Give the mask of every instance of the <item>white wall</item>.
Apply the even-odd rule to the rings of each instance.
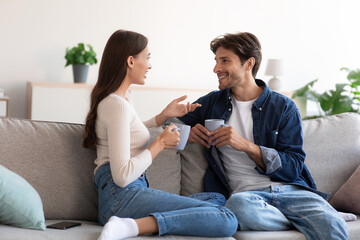
[[[140,32],[149,37],[153,68],[147,78],[147,86],[162,87],[197,88],[217,89],[217,81],[212,69],[214,64],[213,55],[209,49],[209,43],[214,37],[228,32],[249,31],[258,36],[263,45],[263,64],[257,76],[267,81],[270,77],[264,75],[267,58],[283,58],[286,64],[283,90],[295,89],[316,78],[320,78],[319,90],[329,88],[336,82],[344,81],[346,73],[338,71],[343,66],[354,68],[360,67],[358,59],[360,51],[359,36],[359,12],[360,0],[251,0],[131,0],[109,0],[105,1],[89,0],[0,0],[0,88],[4,88],[11,98],[11,117],[26,117],[26,81],[72,82],[71,67],[64,68],[65,62],[64,56],[66,47],[71,47],[79,42],[89,43],[93,45],[100,61],[105,42],[114,31],[121,28]],[[89,83],[95,83],[99,64],[91,67],[89,74]]]

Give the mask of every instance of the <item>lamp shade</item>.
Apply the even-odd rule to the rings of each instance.
[[[284,67],[283,60],[279,59],[269,59],[267,63],[266,72],[265,70],[265,75],[276,76],[282,76],[284,73]]]

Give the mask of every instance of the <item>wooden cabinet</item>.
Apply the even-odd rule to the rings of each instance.
[[[5,117],[3,116],[8,117],[9,115],[9,104],[10,98],[6,96],[2,96],[1,98],[0,96],[0,117]]]
[[[84,123],[89,109],[90,96],[93,85],[81,83],[51,83],[29,82],[27,84],[27,118],[34,120],[38,120],[62,122],[80,123]]]

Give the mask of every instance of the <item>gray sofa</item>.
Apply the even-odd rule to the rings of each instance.
[[[1,240],[54,239],[80,240],[85,239],[97,239],[101,231],[102,227],[97,224],[97,194],[93,184],[94,159],[97,153],[93,150],[88,150],[81,147],[83,125],[76,124],[45,122],[8,118],[0,118],[0,164],[23,177],[36,189],[42,200],[46,221],[46,225],[63,220],[81,221],[82,225],[68,230],[57,230],[49,229],[45,231],[24,229],[7,225],[0,225],[0,236]],[[347,113],[318,119],[303,121],[304,143],[304,148],[307,154],[306,163],[316,182],[319,189],[326,192],[335,193],[347,180],[360,164],[360,115],[352,113]],[[186,195],[202,191],[202,178],[207,166],[204,156],[204,149],[196,144],[188,144],[184,151],[178,151],[171,149],[163,151],[154,161],[147,173],[151,187],[178,194]],[[231,238],[212,238],[217,239],[289,239],[296,240],[305,239],[302,234],[294,230],[276,232],[238,232]],[[360,220],[348,222],[350,239],[360,239]],[[133,239],[206,239],[198,237],[177,236],[141,236]],[[150,130],[153,140],[160,132],[161,128],[154,128]]]

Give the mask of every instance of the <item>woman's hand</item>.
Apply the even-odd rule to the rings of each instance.
[[[164,148],[173,148],[177,146],[180,140],[180,135],[179,131],[175,130],[176,128],[177,127],[173,124],[170,124],[170,125],[166,127],[162,133],[158,136],[157,140],[159,140],[162,144]]]
[[[197,103],[193,104],[190,104],[188,101],[187,104],[181,104],[179,103],[183,101],[188,97],[185,95],[183,96],[178,98],[169,103],[165,109],[163,110],[163,114],[168,118],[180,117],[183,116],[189,112],[191,112],[195,110],[196,108],[201,106],[201,105]]]
[[[150,145],[148,149],[151,153],[152,157],[153,160],[157,155],[159,153],[166,148],[172,148],[176,147],[180,140],[180,135],[179,131],[175,130],[176,128],[175,124],[170,124],[170,125],[166,127],[162,133],[156,138],[154,142]]]
[[[183,116],[189,112],[190,112],[194,111],[197,107],[201,107],[201,104],[196,103],[194,104],[190,104],[189,102],[186,104],[180,104],[180,102],[181,102],[187,98],[187,96],[185,95],[181,97],[176,99],[175,99],[167,105],[163,111],[158,115],[156,117],[156,122],[158,126],[159,126],[165,122],[168,118],[172,118],[179,117]]]

